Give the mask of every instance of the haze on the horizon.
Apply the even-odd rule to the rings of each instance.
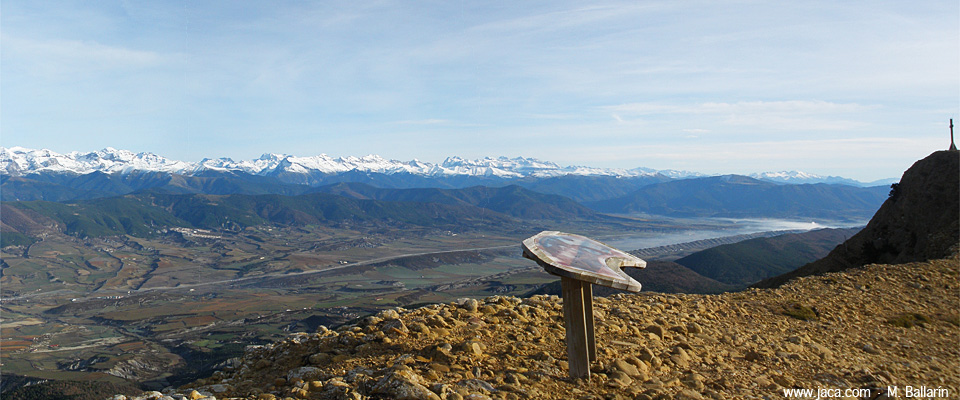
[[[678,169],[714,174],[790,170],[868,180],[897,177],[916,160],[949,145],[947,119],[960,117],[960,5],[955,0],[919,2],[614,1],[604,2],[302,2],[41,2],[5,0],[0,5],[0,145],[46,148],[62,153],[114,147],[193,162],[205,157],[255,158],[266,152],[307,156],[325,153],[334,156],[377,154],[390,159],[438,162],[446,157],[525,156],[571,165],[600,167]]]

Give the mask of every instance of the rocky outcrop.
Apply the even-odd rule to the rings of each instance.
[[[906,171],[899,182],[892,187],[888,198],[863,230],[833,250],[827,257],[803,266],[794,271],[758,282],[755,287],[776,287],[796,277],[837,271],[872,263],[897,264],[946,257],[955,251],[960,241],[960,151],[938,151],[917,162]]]
[[[890,387],[898,387],[902,397],[906,387],[943,388],[954,398],[960,391],[960,350],[958,256],[945,259],[894,266],[870,265],[838,273],[798,278],[781,287],[715,295],[621,294],[595,300],[598,357],[590,380],[571,380],[568,375],[560,298],[553,296],[535,296],[524,299],[498,296],[431,305],[412,310],[390,309],[332,331],[321,326],[316,333],[299,333],[272,345],[250,347],[242,358],[212,376],[181,388],[147,394],[152,398],[333,399],[691,399],[784,398],[784,389],[813,389],[813,395],[792,398],[815,398],[818,390],[869,390],[868,398],[875,398]]]

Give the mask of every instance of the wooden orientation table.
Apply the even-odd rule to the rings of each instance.
[[[590,374],[589,364],[597,359],[592,298],[592,283],[632,292],[640,292],[641,284],[622,271],[623,267],[646,268],[646,261],[583,236],[555,231],[544,231],[523,241],[522,245],[524,257],[534,260],[548,272],[561,277],[562,294],[568,358],[570,377],[575,378],[589,378]]]

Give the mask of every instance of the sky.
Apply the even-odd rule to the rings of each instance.
[[[960,118],[960,5],[956,0],[912,2],[898,1],[440,1],[33,1],[0,1],[0,146],[86,152],[111,147],[187,161],[223,157],[252,160],[264,153],[345,156],[379,155],[389,159],[439,162],[448,157],[532,157],[565,165],[686,170],[712,174],[794,170],[868,181],[898,177],[915,161],[950,145],[948,118]]]

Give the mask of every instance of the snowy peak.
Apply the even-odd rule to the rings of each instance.
[[[388,174],[402,173],[426,176],[479,176],[509,179],[531,176],[536,177],[549,177],[567,175],[600,175],[625,177],[655,175],[656,171],[642,168],[632,169],[611,169],[576,166],[563,167],[553,162],[521,157],[512,158],[502,157],[470,160],[459,157],[449,157],[438,165],[417,160],[408,161],[388,160],[378,155],[352,156],[334,158],[325,154],[305,157],[268,153],[252,160],[236,161],[230,158],[207,158],[195,163],[170,160],[152,153],[138,153],[110,148],[87,153],[75,152],[60,154],[46,149],[36,150],[19,147],[0,148],[0,169],[7,175],[23,175],[35,173],[62,173],[85,174],[95,171],[126,174],[135,171],[157,171],[190,175],[207,170],[224,171],[239,171],[254,175],[325,174],[335,174],[353,171]]]
[[[377,155],[339,157],[335,158],[325,154],[304,157],[266,152],[257,159],[237,161],[230,158],[204,159],[198,162],[188,162],[173,160],[151,153],[115,149],[110,147],[88,153],[74,152],[60,154],[47,149],[29,149],[21,147],[0,148],[0,173],[15,176],[39,173],[84,174],[95,172],[127,174],[136,171],[160,172],[193,175],[207,170],[244,172],[252,175],[293,177],[338,174],[352,171],[386,174],[410,174],[430,177],[475,176],[508,179],[527,177],[547,178],[569,175],[593,176],[636,177],[663,175],[676,180],[707,176],[696,172],[642,168],[624,169],[581,166],[562,166],[554,162],[522,157],[489,157],[471,160],[458,157],[447,157],[440,165],[417,160],[407,161],[389,160]],[[781,183],[836,183],[860,186],[885,183],[880,181],[868,184],[833,176],[826,177],[795,171],[753,173],[752,178]],[[290,178],[294,181],[303,181],[298,178]]]
[[[47,149],[36,150],[19,147],[4,148],[0,147],[0,168],[6,173],[12,175],[22,175],[32,173],[68,173],[85,174],[97,171],[108,173],[128,173],[134,171],[155,171],[175,173],[182,173],[190,169],[190,163],[179,161],[170,160],[152,153],[134,153],[129,151],[110,148],[88,153],[73,152],[66,154],[60,154]]]
[[[854,180],[836,176],[824,176],[797,171],[780,171],[776,172],[767,172],[751,174],[750,177],[757,179],[776,183],[797,184],[814,184],[819,183],[836,184],[840,184],[856,186],[866,186],[870,185]]]
[[[486,157],[482,159],[474,160],[467,160],[460,157],[448,157],[441,164],[437,173],[445,175],[462,175],[512,177],[520,177],[528,175],[523,172],[525,170],[529,171],[533,166],[538,164],[537,160],[530,159],[530,161],[521,157],[511,159],[504,157],[495,158]]]
[[[655,171],[655,172],[670,178],[675,179],[685,179],[705,177],[710,176],[702,173],[688,171],[667,169],[669,170],[665,170]]]
[[[372,172],[388,174],[399,173],[427,174],[431,169],[433,165],[418,161],[402,162],[394,160],[387,160],[377,155],[369,155],[361,157],[354,156],[334,158],[324,154],[306,157],[278,154],[264,154],[260,158],[252,160],[236,161],[229,158],[205,159],[198,164],[201,169],[224,170],[234,170],[256,175],[264,175],[288,173],[297,174],[335,174],[354,170],[366,172]]]
[[[458,157],[449,157],[440,164],[450,174],[489,175],[508,177],[521,177],[525,176],[542,177],[551,177],[569,175],[630,177],[657,175],[658,171],[646,168],[625,169],[609,168],[599,168],[583,166],[569,166],[563,167],[553,162],[521,157],[511,158],[504,157],[492,158],[488,157],[477,160],[468,160]]]
[[[777,180],[787,181],[794,180],[804,181],[809,180],[823,179],[821,176],[798,171],[780,171],[778,172],[771,172],[755,173],[750,176],[756,179]]]

